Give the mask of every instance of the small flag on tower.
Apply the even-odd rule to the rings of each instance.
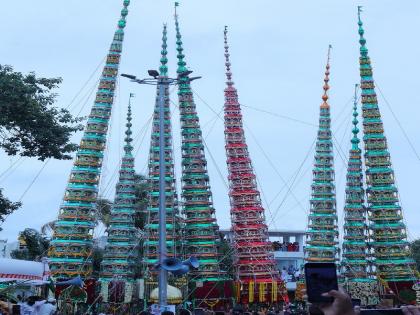
[[[175,6],[179,6],[179,2],[176,1],[175,4]]]

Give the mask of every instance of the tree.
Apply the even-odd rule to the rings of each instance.
[[[226,271],[228,276],[232,277],[232,280],[234,275],[233,256],[233,249],[227,237],[224,237],[222,233],[219,233],[220,241],[219,245],[220,259],[219,266],[220,264],[220,269]]]
[[[11,257],[16,259],[36,261],[40,261],[41,258],[47,255],[50,240],[40,234],[36,229],[26,228],[25,230],[19,233],[20,248],[11,252]]]
[[[146,223],[147,217],[147,209],[149,201],[149,191],[150,187],[147,179],[144,175],[140,174],[135,174],[136,184],[136,198],[135,209],[136,207],[135,224],[136,228],[143,230]]]
[[[21,206],[21,203],[19,202],[11,202],[10,200],[3,196],[2,191],[2,189],[0,189],[0,222],[4,222],[8,215],[10,214]],[[1,226],[0,228],[0,232],[2,230]]]
[[[100,274],[101,267],[101,263],[103,259],[104,251],[104,249],[99,247],[95,245],[92,250],[93,272],[92,276],[98,278]]]
[[[418,272],[419,270],[420,272],[420,239],[418,239],[414,241],[410,244],[411,251],[413,258],[416,262]]]
[[[52,92],[62,82],[61,78],[38,78],[33,72],[25,75],[19,72],[15,72],[11,66],[0,66],[0,147],[9,155],[18,155],[28,157],[36,157],[42,161],[48,158],[63,159],[71,159],[71,153],[77,149],[77,145],[70,141],[71,136],[77,131],[83,129],[80,124],[81,118],[75,118],[65,109],[54,107],[56,99],[56,94]],[[13,203],[2,195],[0,190],[0,221],[4,221],[8,214],[20,207],[21,203]]]
[[[102,222],[105,226],[107,228],[109,227],[111,210],[113,204],[110,200],[103,198],[99,197],[97,200],[97,221],[98,221]]]

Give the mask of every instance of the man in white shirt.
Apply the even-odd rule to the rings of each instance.
[[[53,299],[48,299],[47,301],[45,300],[36,302],[34,306],[34,310],[33,315],[51,315],[55,314],[56,310],[57,309],[55,304],[57,300]]]

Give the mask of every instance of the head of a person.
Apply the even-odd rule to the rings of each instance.
[[[31,306],[34,305],[37,300],[37,297],[35,296],[30,296],[29,298],[28,296],[27,303],[27,304]]]
[[[162,315],[176,315],[172,312],[170,311],[165,311],[160,314]]]

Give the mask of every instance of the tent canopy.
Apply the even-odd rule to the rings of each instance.
[[[50,272],[46,260],[43,260],[43,262],[25,261],[26,260],[8,259],[2,258],[0,261],[0,282],[6,282],[15,281],[26,284],[31,285],[40,285],[46,283],[48,280]]]

